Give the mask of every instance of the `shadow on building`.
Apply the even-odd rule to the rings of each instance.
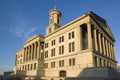
[[[118,72],[114,69],[110,67],[93,67],[89,68],[85,68],[75,79],[75,77],[71,77],[63,78],[64,79],[61,78],[60,80],[120,80],[120,73]]]

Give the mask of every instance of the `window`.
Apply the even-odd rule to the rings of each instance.
[[[100,66],[102,66],[102,59],[100,57],[99,62]]]
[[[27,69],[27,65],[25,65],[25,72]]]
[[[24,71],[24,64],[22,70]]]
[[[66,71],[63,71],[63,70],[59,72],[59,77],[66,77]],[[62,80],[62,79],[61,78],[61,80]]]
[[[82,50],[84,50],[88,48],[88,40],[87,36],[88,38],[87,30],[87,26],[88,25],[84,24],[82,26],[81,24],[82,34],[82,43],[81,41],[82,45]]]
[[[64,60],[60,60],[62,61],[59,61],[59,67],[64,67]]]
[[[71,58],[73,59],[69,59],[69,66],[74,66],[75,64],[75,58]]]
[[[59,43],[64,42],[64,36],[60,36],[62,37],[59,37]]]
[[[28,71],[29,69],[29,63],[28,65]]]
[[[48,58],[48,51],[45,51],[45,58]]]
[[[51,62],[51,68],[55,68],[55,62]]]
[[[55,48],[54,48],[52,49],[51,50],[51,57],[55,56]]]
[[[72,32],[68,34],[69,39],[71,39],[75,37],[74,31],[72,31]]]
[[[49,33],[51,33],[51,28],[49,28]]]
[[[63,45],[59,47],[59,55],[64,54],[64,45]]]
[[[51,41],[51,46],[55,45],[55,39]]]
[[[74,31],[73,31],[71,37],[72,35],[72,38],[76,37],[74,35]]]
[[[71,33],[69,33],[69,39],[71,39]]]
[[[48,63],[44,63],[44,68],[48,68]]]
[[[97,57],[95,55],[94,60],[95,67],[97,67]]]
[[[48,48],[48,43],[45,43],[45,48]]]
[[[74,52],[75,50],[75,42],[71,42],[73,43],[69,43],[69,52]]]
[[[33,64],[31,64],[31,69],[32,71]]]
[[[34,63],[34,70],[36,70],[36,63]]]

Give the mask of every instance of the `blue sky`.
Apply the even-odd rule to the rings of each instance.
[[[13,70],[14,62],[15,56],[14,58],[15,52],[15,51],[21,48],[26,39],[35,34],[41,34],[45,35],[45,27],[48,26],[49,19],[48,14],[51,9],[53,9],[54,5],[54,0],[0,0],[0,73],[1,75],[3,71],[6,71]],[[114,36],[116,40],[115,45],[116,58],[119,64],[120,64],[120,53],[119,55],[120,49],[120,0],[56,0],[57,4],[57,9],[60,10],[62,14],[61,25],[63,25],[67,23],[80,16],[89,11],[93,11],[94,12],[105,19],[106,19]]]

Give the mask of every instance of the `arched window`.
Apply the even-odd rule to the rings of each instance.
[[[66,77],[66,71],[63,70],[59,72],[59,77]]]
[[[49,33],[51,33],[51,28],[49,28]]]

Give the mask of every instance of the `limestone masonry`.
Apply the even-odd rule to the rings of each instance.
[[[109,78],[109,74],[106,72],[113,69],[117,66],[116,65],[117,61],[115,60],[114,45],[115,40],[113,35],[106,21],[105,20],[94,13],[90,11],[74,20],[63,26],[60,25],[60,19],[62,15],[61,12],[55,8],[49,12],[49,24],[46,28],[46,35],[44,36],[37,34],[28,39],[24,44],[23,42],[23,46],[20,50],[16,51],[15,58],[16,56],[14,70],[14,74],[20,77],[24,80],[81,80],[80,78],[90,77],[90,76],[94,77],[95,75],[102,78]],[[88,75],[87,74],[86,76],[84,71],[86,71]]]

